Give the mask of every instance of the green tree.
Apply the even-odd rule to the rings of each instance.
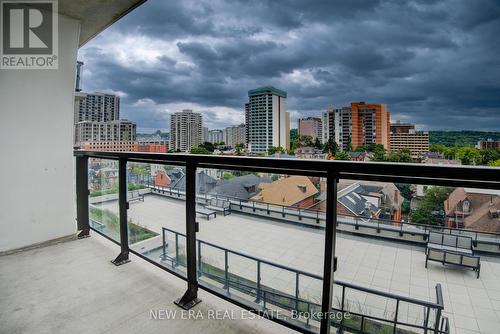
[[[383,145],[381,144],[377,144],[371,143],[373,144],[365,144],[357,147],[355,151],[358,152],[368,152],[373,154],[372,159],[374,161],[386,161],[386,151]]]
[[[481,164],[484,165],[489,165],[490,162],[500,159],[500,150],[488,149],[484,150],[482,150],[480,151],[481,159]]]
[[[431,152],[433,152],[442,153],[446,159],[455,159],[455,156],[458,148],[456,147],[451,147],[440,144],[431,144],[429,150]]]
[[[198,146],[198,147],[202,147],[206,149],[206,150],[210,152],[214,152],[215,149],[215,145],[213,143],[209,142],[204,142],[204,143]]]
[[[245,147],[244,144],[240,143],[235,145],[236,155],[239,156],[243,155],[242,151],[244,148]]]
[[[329,138],[327,142],[324,146],[323,148],[323,152],[326,153],[330,153],[333,155],[335,155],[338,149],[338,145],[333,138]]]
[[[371,151],[373,154],[372,160],[375,161],[386,161],[386,151],[383,145],[376,145],[373,149],[373,151]]]
[[[480,164],[481,162],[481,155],[479,150],[473,147],[461,147],[457,149],[456,155],[457,159],[461,160],[462,164],[467,165],[473,165]]]
[[[410,184],[402,183],[396,183],[395,185],[399,190],[402,196],[407,199],[410,200],[413,198],[414,188],[414,186]]]
[[[226,181],[227,180],[231,179],[235,177],[231,172],[225,172],[223,173],[223,177]]]
[[[449,187],[434,186],[427,188],[424,195],[417,203],[417,207],[410,215],[411,222],[418,224],[437,225],[443,225],[444,221],[444,201],[446,200],[453,189]]]
[[[383,145],[382,144],[378,144],[372,143],[370,144],[365,144],[357,147],[355,151],[358,152],[375,152],[381,150],[385,150]]]
[[[323,146],[320,140],[318,139],[320,138],[316,138],[314,143],[314,147],[318,149],[322,149],[323,147]]]
[[[408,214],[410,213],[411,205],[411,201],[405,198],[404,198],[402,203],[401,210],[403,214]]]
[[[350,161],[351,159],[350,155],[346,152],[340,151],[335,154],[335,160],[343,160]]]
[[[272,155],[276,153],[285,153],[285,150],[281,147],[275,147],[271,146],[273,147],[269,147],[268,152],[269,155]]]
[[[201,146],[197,146],[199,147],[193,147],[190,152],[192,154],[210,154],[213,152],[208,151],[205,147]]]
[[[306,135],[300,135],[297,140],[297,147],[309,147],[314,146],[314,144],[312,136]]]
[[[414,162],[413,157],[412,159],[410,150],[406,149],[405,149],[400,150],[395,152],[391,152],[386,156],[385,161],[392,162],[402,162],[409,163]]]
[[[488,164],[489,166],[496,167],[500,167],[500,159],[497,160],[493,161],[492,161]]]
[[[348,138],[348,140],[345,151],[350,152],[353,150],[352,145],[352,139],[350,135]]]

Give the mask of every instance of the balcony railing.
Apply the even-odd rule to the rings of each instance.
[[[500,189],[500,168],[417,165],[409,164],[368,163],[315,160],[300,160],[173,154],[75,151],[76,163],[77,221],[81,237],[88,236],[91,229],[109,238],[121,246],[121,252],[113,262],[118,265],[129,262],[129,252],[134,254],[159,267],[187,281],[187,291],[175,304],[187,309],[199,303],[197,292],[200,288],[257,314],[303,333],[330,333],[332,327],[358,333],[413,333],[413,328],[418,332],[449,333],[449,326],[446,318],[441,315],[444,307],[440,286],[436,286],[436,302],[426,302],[333,280],[336,265],[335,250],[336,228],[341,220],[337,216],[337,184],[340,178],[404,183]],[[196,168],[211,168],[322,177],[326,179],[326,212],[322,217],[324,228],[324,254],[322,275],[316,275],[262,260],[248,255],[197,239],[198,225],[196,221]],[[179,255],[172,257],[167,250],[166,229],[162,229],[161,261],[155,261],[141,252],[129,248],[127,211],[129,207],[126,182],[119,182],[118,197],[119,217],[119,242],[102,233],[103,227],[101,222],[89,218],[88,162],[89,158],[107,159],[118,161],[118,180],[127,180],[127,162],[184,166],[186,175],[185,199],[186,221],[186,235],[173,231],[176,236],[174,250],[178,248],[178,237],[185,239],[185,253],[181,259]],[[203,247],[216,248],[224,252],[226,259],[231,253],[254,262],[258,273],[262,264],[294,273],[296,280],[296,294],[290,294],[261,284],[257,276],[254,281],[228,273],[227,264],[221,269],[205,262],[201,258]],[[396,306],[393,314],[387,317],[375,317],[361,310],[355,311],[347,305],[345,295],[351,291],[371,294],[394,301]],[[317,303],[302,299],[299,294],[301,277],[320,281],[321,297]],[[416,305],[424,310],[421,324],[412,324],[399,319],[399,307],[401,303]],[[313,310],[322,316],[297,320],[267,312],[269,305],[292,312]],[[239,295],[252,295],[255,300],[251,302]],[[291,214],[290,209],[281,208],[281,214]],[[346,320],[343,316],[347,311],[354,317]],[[301,219],[306,217],[305,212],[297,211]],[[385,224],[377,222],[381,230]],[[265,212],[271,212],[270,208],[264,207]],[[204,278],[210,279],[211,283],[207,283]],[[252,203],[252,209],[258,210]]]
[[[302,289],[301,283],[304,279],[309,282],[313,280],[322,281],[322,277],[317,275],[238,252],[201,240],[197,240],[198,278],[201,284],[207,284],[199,278],[206,277],[212,281],[209,287],[217,287],[230,295],[232,290],[255,298],[255,304],[259,305],[266,309],[271,305],[287,311],[289,321],[298,321],[290,316],[293,314],[306,314],[301,319],[305,328],[312,328],[319,323],[319,319],[316,315],[321,308],[319,304],[300,296]],[[419,331],[427,331],[432,332],[435,328],[435,324],[439,324],[439,332],[448,333],[448,323],[446,318],[441,317],[441,313],[444,307],[441,285],[437,284],[435,288],[436,294],[436,303],[428,302],[362,287],[335,279],[334,287],[340,294],[334,302],[331,312],[336,314],[334,326],[344,328],[350,331],[363,331],[360,329],[374,325],[385,325],[388,329],[398,328],[402,326]],[[162,234],[161,261],[170,269],[178,272],[182,275],[185,271],[186,262],[179,250],[181,246],[179,240],[185,239],[186,235],[170,229],[162,228]],[[390,316],[385,318],[374,316],[360,310],[355,311],[347,304],[346,291],[354,291],[358,293],[367,294],[394,301]],[[283,270],[292,274],[295,278],[295,294],[290,294],[261,284],[261,269],[264,265],[279,270]],[[256,269],[255,280],[244,278],[229,271],[231,254],[250,260]],[[401,318],[399,303],[406,303],[422,310],[422,315],[418,324],[406,322]],[[224,254],[224,263],[220,266],[208,263],[203,260],[205,251],[212,251],[219,250]],[[346,321],[346,314],[353,318]],[[173,240],[173,245],[165,240]],[[171,239],[166,235],[172,235]]]

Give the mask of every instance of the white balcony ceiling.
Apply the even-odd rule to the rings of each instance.
[[[79,43],[80,47],[109,26],[146,1],[147,0],[63,0],[59,0],[58,5],[60,14],[77,19],[81,22],[81,27]]]

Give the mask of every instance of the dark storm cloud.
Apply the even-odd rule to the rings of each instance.
[[[498,40],[500,29],[500,1],[496,0],[417,0],[411,1],[391,0],[369,1],[361,0],[339,1],[310,0],[298,1],[249,0],[171,1],[150,0],[84,47],[80,56],[85,62],[84,87],[87,91],[109,90],[122,94],[122,115],[136,121],[142,129],[166,128],[169,113],[185,106],[204,112],[205,121],[212,127],[229,125],[241,121],[247,90],[263,85],[274,85],[288,91],[288,109],[304,116],[319,114],[328,104],[343,105],[353,101],[387,103],[393,119],[400,118],[430,129],[471,129],[500,130],[500,44]]]

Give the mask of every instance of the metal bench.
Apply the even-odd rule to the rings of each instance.
[[[139,194],[141,193],[137,191],[136,194],[136,196],[134,196],[134,192],[131,192],[129,193],[130,197],[128,198],[128,202],[136,201],[140,201],[144,202],[144,194]]]
[[[213,215],[215,219],[216,217],[216,212],[212,210],[208,210],[204,208],[197,208],[196,211],[196,213],[203,215],[204,215],[207,220],[209,220],[211,215]]]
[[[477,272],[477,278],[479,278],[480,272],[480,257],[478,256],[471,255],[444,250],[440,249],[428,248],[427,250],[425,266],[427,268],[428,261],[433,261],[442,263],[443,265],[450,264],[470,268]]]
[[[231,214],[231,208],[230,203],[229,201],[213,198],[209,201],[205,207],[207,209],[222,212],[224,216]]]
[[[426,258],[425,267],[427,268],[428,261],[434,261],[442,263],[443,265],[450,264],[470,268],[477,272],[477,278],[479,278],[480,268],[480,257],[473,255],[472,243],[472,239],[471,237],[448,234],[430,231],[429,233],[426,251]]]
[[[473,253],[472,242],[472,238],[467,236],[462,236],[450,234],[447,234],[431,231],[429,233],[427,244],[427,248],[431,248],[446,251],[450,251],[458,253],[472,255]]]

